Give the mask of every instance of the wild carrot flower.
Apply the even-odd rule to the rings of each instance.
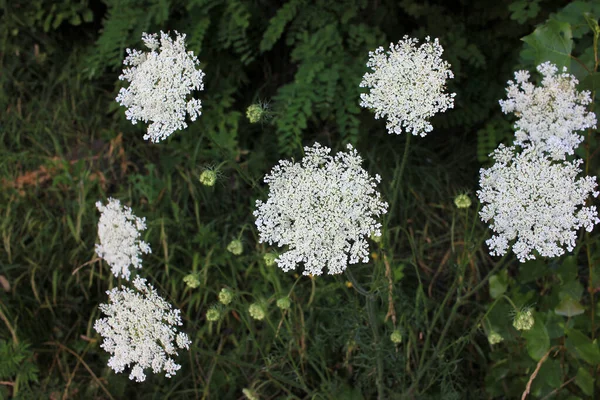
[[[499,102],[504,113],[513,113],[518,117],[515,123],[516,133],[515,144],[522,146],[526,144],[534,144],[539,151],[545,152],[555,159],[565,159],[566,154],[573,155],[575,150],[583,140],[583,136],[575,132],[596,126],[596,115],[592,112],[588,112],[585,106],[591,103],[590,91],[579,92],[576,88],[578,81],[573,75],[566,73],[566,66],[559,75],[557,67],[548,61],[536,67],[543,77],[540,87],[529,82],[530,72],[522,70],[515,72],[515,81],[509,80],[507,90],[507,99]]]
[[[582,161],[553,161],[549,156],[541,155],[535,147],[527,147],[520,153],[515,153],[515,148],[501,145],[491,155],[497,162],[490,168],[480,170],[480,189],[477,194],[483,206],[480,212],[481,219],[486,222],[490,222],[490,228],[496,233],[487,242],[491,255],[504,255],[513,240],[512,249],[521,262],[535,258],[535,251],[545,257],[555,257],[563,255],[565,246],[569,252],[574,249],[577,230],[583,226],[589,232],[598,221],[596,206],[585,206],[586,200],[590,194],[596,197],[596,177],[577,178]]]
[[[109,197],[106,207],[99,200],[96,204],[97,209],[102,213],[98,223],[98,234],[100,243],[96,245],[96,252],[98,256],[106,261],[109,265],[113,274],[117,277],[122,277],[129,280],[130,276],[130,272],[129,268],[131,265],[135,268],[141,268],[141,253],[151,253],[151,249],[147,243],[139,239],[141,232],[146,229],[145,218],[139,218],[133,215],[130,207],[125,206],[121,207],[120,201]]]
[[[136,291],[125,287],[117,288],[107,291],[109,298],[109,304],[100,304],[99,308],[108,317],[99,319],[94,323],[94,328],[104,339],[101,347],[111,354],[108,364],[116,373],[120,373],[126,368],[132,367],[129,378],[138,382],[144,381],[146,376],[144,372],[145,368],[152,368],[154,373],[165,372],[167,377],[173,376],[180,367],[171,357],[177,355],[177,349],[188,349],[191,342],[185,333],[177,332],[175,326],[182,325],[179,310],[174,310],[170,304],[160,297],[152,285],[146,283],[145,279],[137,277],[132,281]]]
[[[221,303],[224,305],[227,305],[231,303],[233,299],[234,295],[232,291],[230,289],[226,288],[222,288],[218,295],[219,301]]]
[[[432,131],[433,127],[429,122],[429,118],[454,106],[454,93],[448,94],[444,92],[446,85],[446,79],[454,77],[449,63],[441,59],[443,49],[436,38],[432,43],[429,37],[417,48],[418,40],[406,36],[396,44],[391,43],[388,52],[382,46],[369,53],[369,60],[367,66],[374,71],[365,74],[359,86],[370,88],[370,93],[361,95],[360,106],[375,109],[375,118],[387,117],[386,127],[389,133],[399,134],[404,131],[417,135],[423,136]]]
[[[329,155],[331,150],[316,143],[313,147],[305,147],[305,155],[301,163],[284,160],[280,161],[264,179],[270,190],[267,202],[257,201],[257,208],[254,212],[260,242],[275,243],[279,246],[288,246],[288,250],[279,255],[276,262],[285,272],[295,268],[302,262],[305,268],[303,275],[320,275],[326,267],[330,275],[343,272],[349,263],[368,262],[368,244],[366,239],[370,234],[381,235],[380,225],[375,218],[387,212],[387,203],[381,200],[375,185],[381,181],[377,174],[374,179],[361,167],[362,159],[350,144],[347,152],[340,152],[333,156]]]
[[[119,79],[129,81],[130,85],[126,88],[121,88],[116,100],[121,105],[127,107],[126,116],[135,125],[139,120],[146,122],[151,121],[144,139],[150,139],[153,143],[164,139],[176,130],[187,128],[185,118],[187,113],[193,122],[201,113],[201,101],[193,98],[187,99],[188,95],[194,90],[203,90],[204,72],[196,67],[200,63],[191,51],[185,52],[185,34],[180,34],[175,30],[176,38],[173,42],[168,34],[161,31],[160,42],[157,34],[142,33],[142,39],[149,52],[127,49],[127,55],[123,64],[131,66],[124,69]]]

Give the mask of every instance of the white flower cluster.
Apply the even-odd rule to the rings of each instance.
[[[491,222],[490,227],[496,234],[487,241],[492,255],[504,255],[509,247],[509,242],[515,240],[512,249],[521,262],[535,258],[534,251],[545,257],[555,257],[564,254],[563,245],[571,252],[575,246],[576,230],[583,226],[589,232],[599,221],[595,206],[584,206],[589,195],[597,196],[595,176],[577,179],[582,161],[554,161],[550,157],[543,155],[533,146],[528,146],[520,153],[515,153],[515,148],[501,145],[492,155],[496,162],[490,169],[480,169],[480,189],[477,193],[480,200],[484,205],[479,214],[484,222]]]
[[[181,367],[170,357],[177,354],[176,347],[180,349],[188,349],[191,342],[185,333],[177,332],[175,326],[182,325],[179,310],[173,309],[169,303],[159,296],[151,284],[147,284],[145,279],[137,277],[132,281],[137,291],[128,288],[114,289],[107,291],[110,300],[109,304],[100,304],[99,308],[108,317],[99,319],[94,323],[94,328],[104,339],[101,347],[112,355],[109,360],[108,364],[116,373],[120,373],[127,367],[133,366],[129,378],[138,382],[144,381],[146,376],[143,370],[151,367],[154,373],[165,372],[167,377],[174,375]]]
[[[201,101],[193,98],[188,101],[187,96],[194,90],[203,90],[204,71],[195,68],[200,63],[191,51],[185,52],[185,34],[181,35],[175,31],[177,36],[174,42],[166,33],[161,32],[160,43],[157,34],[143,34],[142,38],[145,44],[151,51],[147,53],[136,50],[126,49],[128,55],[124,61],[124,65],[130,65],[118,79],[130,81],[129,88],[121,88],[115,100],[127,108],[126,115],[135,125],[139,120],[146,122],[151,121],[144,139],[151,139],[154,143],[164,139],[176,130],[186,128],[185,117],[187,112],[193,122],[201,113]]]
[[[120,200],[109,198],[106,207],[99,200],[96,204],[97,209],[102,213],[98,223],[98,234],[100,243],[96,245],[96,252],[99,257],[104,259],[109,265],[113,274],[117,277],[121,276],[129,281],[130,275],[129,267],[131,264],[135,268],[141,268],[141,253],[151,253],[151,249],[147,243],[139,239],[141,232],[146,229],[145,218],[140,218],[133,215],[130,207],[125,206],[121,207]]]
[[[380,236],[380,225],[374,218],[387,212],[387,203],[381,200],[375,184],[381,181],[377,174],[374,179],[361,167],[362,159],[351,145],[347,146],[349,152],[339,152],[334,157],[328,154],[332,150],[317,143],[312,147],[305,147],[305,156],[300,164],[282,159],[264,179],[269,186],[270,192],[267,202],[257,201],[257,208],[254,213],[260,241],[281,246],[288,246],[288,250],[276,259],[277,265],[285,271],[296,268],[298,263],[304,263],[304,274],[320,275],[326,266],[330,275],[343,272],[349,263],[368,262],[368,244],[365,238],[372,234]]]
[[[573,75],[566,73],[566,66],[560,75],[557,67],[549,62],[545,62],[536,68],[543,75],[541,86],[537,87],[529,81],[530,76],[528,71],[515,71],[515,81],[508,81],[507,94],[507,99],[499,102],[504,113],[515,113],[518,119],[515,124],[516,132],[515,144],[522,146],[526,144],[534,144],[539,151],[548,153],[553,159],[565,159],[566,154],[572,155],[576,147],[583,141],[583,137],[575,132],[596,126],[596,115],[592,112],[588,112],[585,106],[591,103],[590,91],[578,92],[576,88],[578,81]]]
[[[418,40],[405,36],[396,44],[390,44],[390,50],[385,52],[383,47],[377,48],[374,52],[370,52],[367,66],[371,68],[374,72],[365,74],[359,87],[370,87],[370,93],[361,95],[360,106],[374,109],[376,119],[387,116],[387,122],[386,126],[389,133],[401,134],[403,130],[416,135],[424,136],[434,128],[430,125],[429,118],[454,106],[455,93],[448,94],[444,92],[447,78],[454,78],[449,63],[441,59],[443,49],[436,38],[432,43],[428,36],[425,42],[417,48]]]

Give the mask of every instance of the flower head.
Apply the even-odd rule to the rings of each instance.
[[[398,344],[402,343],[403,338],[401,332],[398,330],[394,330],[390,336],[390,340],[395,344]]]
[[[236,239],[232,241],[228,244],[227,249],[230,252],[235,255],[241,255],[243,252],[243,245],[241,241]]]
[[[526,308],[516,312],[513,322],[513,326],[518,330],[523,330],[527,331],[531,329],[535,322],[534,318],[530,309]]]
[[[302,262],[305,268],[303,275],[320,275],[326,266],[330,274],[342,273],[350,263],[368,262],[368,244],[366,239],[370,234],[381,235],[380,224],[374,219],[387,212],[387,203],[382,201],[376,187],[381,177],[372,178],[361,166],[362,159],[353,147],[348,144],[348,152],[340,152],[333,156],[329,155],[331,150],[316,143],[313,147],[305,147],[305,156],[300,164],[282,159],[265,178],[270,190],[267,202],[257,201],[254,213],[260,241],[289,247],[275,261],[285,272],[295,268]]]
[[[389,133],[399,134],[404,131],[417,135],[424,136],[433,130],[429,118],[454,106],[454,93],[448,94],[444,92],[447,78],[454,78],[448,62],[441,59],[443,49],[436,38],[432,43],[429,37],[417,48],[418,40],[406,36],[396,44],[390,44],[390,49],[386,52],[382,46],[369,53],[369,60],[367,64],[374,72],[364,74],[360,87],[370,87],[370,93],[361,95],[360,106],[375,109],[375,119],[387,117],[386,127]]]
[[[274,265],[275,265],[278,255],[275,253],[271,253],[273,252],[269,253],[266,253],[263,257],[264,261],[266,266],[270,267]]]
[[[185,34],[175,33],[177,38],[173,41],[168,34],[161,31],[159,40],[157,34],[142,33],[142,40],[151,52],[127,49],[127,55],[123,64],[131,66],[124,69],[119,79],[129,81],[130,85],[126,88],[121,88],[116,100],[121,105],[127,107],[126,116],[135,125],[139,120],[146,122],[151,121],[144,139],[151,139],[154,143],[163,140],[176,130],[187,128],[185,120],[186,113],[193,122],[201,113],[201,101],[193,98],[187,100],[188,95],[194,90],[203,90],[204,72],[196,67],[200,63],[191,51],[186,52],[185,45]]]
[[[151,249],[147,243],[139,239],[141,232],[146,229],[145,218],[139,218],[133,215],[131,208],[121,205],[120,201],[109,197],[107,205],[103,205],[99,200],[95,205],[101,214],[98,224],[98,234],[100,243],[96,245],[96,252],[98,256],[106,261],[109,265],[113,274],[117,277],[122,277],[129,280],[130,276],[130,264],[135,268],[141,268],[141,253],[151,253]]]
[[[218,296],[220,304],[221,302],[223,305],[227,305],[231,303],[233,299],[234,295],[232,291],[230,289],[226,288],[222,288]]]
[[[483,206],[480,212],[480,216],[484,222],[491,222],[490,227],[495,233],[487,242],[492,255],[504,255],[509,247],[509,242],[514,240],[512,249],[521,262],[535,258],[534,251],[545,257],[554,257],[563,255],[565,245],[569,252],[575,247],[576,230],[583,227],[589,232],[598,221],[596,206],[585,206],[586,200],[590,194],[597,196],[595,177],[576,178],[581,171],[579,167],[582,161],[564,162],[553,161],[547,156],[541,155],[534,146],[525,148],[522,153],[515,153],[515,148],[501,145],[491,155],[496,161],[492,168],[480,170],[480,189],[477,194]]]
[[[456,196],[454,200],[454,202],[457,208],[469,208],[472,204],[471,200],[468,195],[464,194],[459,194],[461,195]]]
[[[566,66],[559,75],[557,67],[547,61],[536,68],[544,76],[539,87],[529,81],[529,71],[516,71],[515,76],[515,81],[508,81],[507,94],[507,99],[499,102],[504,113],[515,113],[518,119],[515,123],[516,133],[515,145],[535,144],[540,152],[546,152],[554,159],[565,159],[566,154],[574,155],[574,150],[583,140],[583,136],[575,132],[596,126],[596,115],[592,112],[588,112],[585,106],[591,103],[590,91],[579,92],[576,88],[578,81],[574,76],[566,73]]]
[[[204,186],[209,186],[209,187],[213,186],[216,182],[217,178],[217,173],[212,170],[208,169],[203,171],[200,175],[199,180]]]
[[[260,304],[258,303],[254,303],[250,305],[248,310],[250,315],[253,319],[259,320],[263,320],[265,318],[266,314],[264,307]]]
[[[219,320],[220,316],[220,312],[218,308],[214,307],[211,307],[206,313],[206,319],[211,322],[214,322]]]
[[[500,334],[495,331],[490,331],[487,337],[490,344],[493,345],[497,344],[503,341],[504,339]]]
[[[290,298],[286,296],[278,299],[276,302],[277,307],[282,310],[287,310],[290,308],[291,304]]]
[[[198,288],[200,284],[199,275],[195,273],[194,273],[186,275],[183,279],[184,283],[189,287],[193,289]]]
[[[109,304],[100,304],[99,308],[108,317],[99,319],[94,323],[94,328],[104,339],[101,347],[111,354],[108,364],[116,373],[120,373],[127,367],[132,366],[130,378],[140,382],[145,380],[145,368],[152,368],[154,373],[165,372],[167,377],[173,376],[180,367],[171,357],[178,354],[176,348],[183,349],[188,349],[191,342],[185,333],[177,332],[175,326],[182,325],[179,310],[174,310],[171,305],[159,296],[151,284],[147,284],[145,279],[137,277],[132,281],[136,291],[125,287],[108,290]]]

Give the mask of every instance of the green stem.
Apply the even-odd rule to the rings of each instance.
[[[348,267],[345,271],[349,281],[351,282],[354,289],[360,294],[366,298],[366,309],[373,336],[376,355],[376,363],[377,373],[376,384],[378,396],[378,399],[384,399],[383,372],[383,360],[380,354],[380,340],[379,333],[377,329],[377,321],[375,305],[376,296],[363,288],[357,281]]]

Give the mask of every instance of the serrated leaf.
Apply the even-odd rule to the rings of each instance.
[[[584,313],[585,309],[578,301],[569,296],[565,296],[560,302],[555,309],[556,314],[568,317],[572,317]]]
[[[586,395],[592,395],[594,390],[594,379],[587,370],[582,367],[581,366],[578,370],[575,380],[575,382],[582,390]]]
[[[527,351],[531,358],[538,361],[547,353],[550,347],[550,341],[548,333],[545,326],[539,318],[537,318],[533,327],[528,331],[524,331],[522,334],[526,341]]]
[[[533,33],[521,39],[532,48],[535,62],[538,65],[546,61],[554,63],[560,70],[563,66],[570,67],[570,56],[573,46],[571,24],[550,19],[544,24],[535,29]]]
[[[567,338],[566,345],[568,350],[577,357],[592,365],[596,365],[600,364],[600,350],[597,344],[595,343],[589,338],[579,331],[575,330],[567,330]]]

